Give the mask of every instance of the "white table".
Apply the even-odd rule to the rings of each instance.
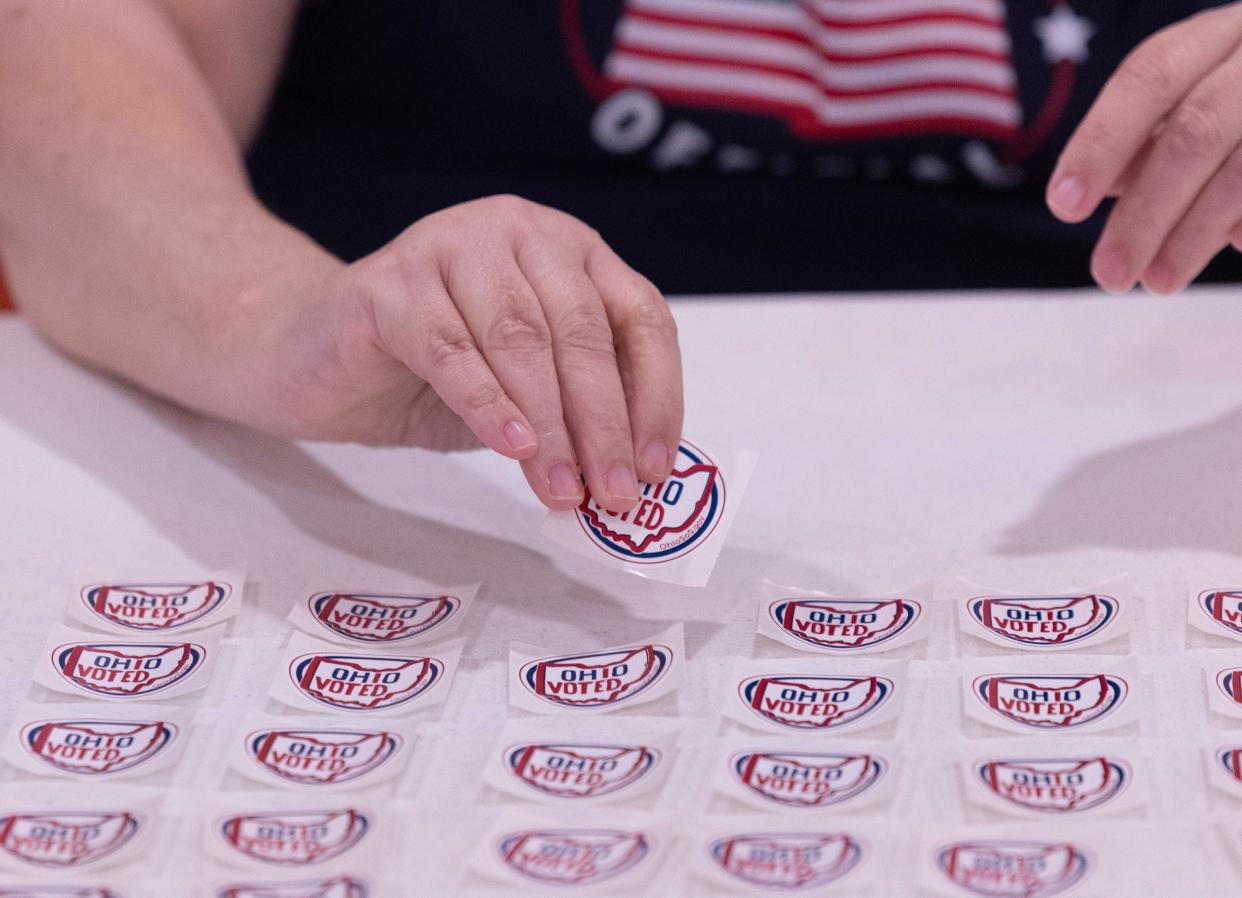
[[[965,597],[956,575],[997,587],[1057,589],[1127,573],[1150,604],[1134,646],[1155,655],[1175,653],[1187,644],[1179,578],[1195,584],[1242,583],[1242,297],[1234,290],[1207,290],[1176,299],[1104,298],[1091,294],[686,299],[674,303],[685,354],[688,436],[703,445],[759,449],[760,463],[710,586],[696,590],[647,582],[576,557],[555,557],[536,535],[542,515],[514,465],[485,454],[442,456],[416,451],[289,443],[202,419],[74,365],[42,344],[19,317],[0,319],[0,603],[0,727],[7,725],[74,574],[249,564],[245,636],[279,637],[291,602],[324,588],[398,588],[414,577],[447,584],[482,579],[481,611],[467,622],[467,661],[440,721],[418,799],[427,807],[474,802],[476,776],[505,716],[506,647],[510,640],[560,647],[622,644],[684,618],[691,661],[687,685],[655,713],[679,713],[710,739],[727,686],[723,675],[736,655],[783,653],[753,636],[753,610],[763,578],[841,593],[875,594],[935,578],[939,598]],[[898,731],[908,751],[934,745],[957,727],[956,642],[946,604],[927,649],[921,688]],[[1143,733],[1148,745],[1195,754],[1220,734],[1210,728],[1188,661],[1181,682],[1152,692],[1159,716]],[[1236,808],[1200,788],[1186,795],[1158,789],[1149,819],[1195,820]],[[951,779],[927,775],[904,791],[892,820],[934,817]],[[707,803],[705,767],[686,758],[663,805],[689,814]],[[1165,857],[1143,875],[1153,894],[1183,894],[1189,864]],[[1233,874],[1225,864],[1202,880],[1225,892]],[[1226,856],[1219,845],[1207,845],[1213,864]]]

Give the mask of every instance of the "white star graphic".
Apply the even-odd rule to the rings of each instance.
[[[1067,3],[1059,3],[1048,16],[1035,20],[1034,29],[1043,44],[1043,55],[1050,66],[1066,59],[1080,65],[1088,59],[1088,42],[1095,33],[1095,26],[1088,20],[1077,15]]]

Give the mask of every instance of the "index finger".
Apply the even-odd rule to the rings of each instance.
[[[1066,222],[1079,222],[1090,216],[1146,144],[1154,129],[1191,88],[1235,49],[1238,39],[1237,12],[1224,8],[1201,13],[1153,35],[1137,47],[1110,78],[1062,152],[1048,186],[1046,201],[1054,215]],[[1233,13],[1228,27],[1222,27],[1222,17]]]

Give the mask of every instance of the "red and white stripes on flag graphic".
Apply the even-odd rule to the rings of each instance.
[[[751,111],[785,118],[795,133],[809,139],[864,139],[907,134],[948,133],[1003,139],[1015,136],[1022,122],[1003,0],[628,0],[605,64],[605,75],[614,87],[644,87],[668,103]]]

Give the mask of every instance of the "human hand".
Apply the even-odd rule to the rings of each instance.
[[[594,499],[611,511],[626,511],[640,498],[636,477],[655,484],[669,476],[682,426],[682,382],[676,327],[663,297],[654,286],[624,263],[595,232],[570,215],[514,197],[496,196],[453,206],[423,218],[379,251],[330,275],[270,331],[273,350],[267,377],[279,381],[286,429],[301,437],[449,450],[482,444],[520,462],[532,490],[550,509],[571,509],[584,499],[580,471]]]
[[[1052,212],[1065,222],[1080,222],[1092,214],[1106,196],[1118,198],[1092,256],[1091,271],[1099,285],[1112,292],[1126,292],[1139,282],[1156,293],[1173,293],[1187,286],[1218,252],[1230,245],[1242,252],[1242,2],[1197,14],[1152,36],[1132,52],[1113,75],[1063,151],[1048,186],[1047,201]]]

